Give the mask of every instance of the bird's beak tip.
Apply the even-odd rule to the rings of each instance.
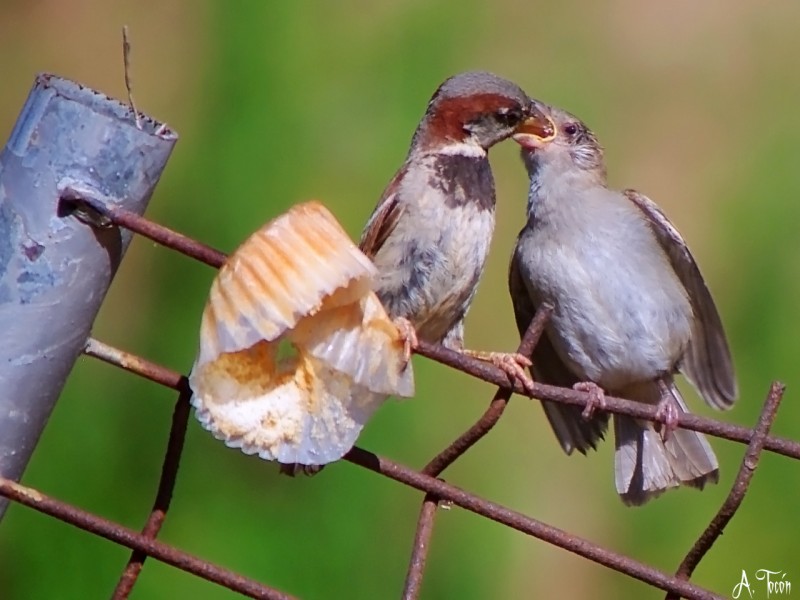
[[[557,132],[556,126],[550,117],[536,110],[533,114],[523,121],[517,128],[511,138],[525,148],[529,148],[533,149],[542,147],[554,139]]]

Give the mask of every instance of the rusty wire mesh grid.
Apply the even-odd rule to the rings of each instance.
[[[501,417],[512,393],[527,395],[519,384],[512,386],[504,372],[491,365],[439,346],[421,342],[416,353],[499,387],[481,418],[418,472],[355,446],[343,459],[423,492],[424,492],[403,594],[403,598],[418,598],[438,505],[443,502],[462,508],[559,547],[667,592],[667,598],[709,599],[722,597],[689,581],[694,570],[743,502],[763,449],[800,460],[800,442],[768,435],[785,389],[778,381],[771,385],[756,427],[751,429],[689,414],[680,415],[679,426],[748,445],[729,495],[673,575],[485,499],[437,478],[442,472],[492,429]],[[87,340],[84,353],[178,392],[159,484],[150,514],[140,533],[45,495],[37,490],[0,477],[0,495],[133,550],[112,597],[128,598],[148,556],[252,598],[286,599],[292,596],[182,551],[156,539],[170,506],[190,411],[188,382],[184,375],[94,339]],[[125,228],[218,269],[225,260],[225,254],[138,215],[73,193],[61,200],[67,204],[79,204],[102,215],[115,226]],[[532,397],[585,407],[587,393],[535,383]],[[608,412],[657,421],[656,408],[608,396],[605,408]],[[518,350],[530,355],[550,315],[546,307],[536,314]]]

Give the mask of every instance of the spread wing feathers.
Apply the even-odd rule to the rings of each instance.
[[[407,170],[407,165],[404,165],[395,175],[388,185],[364,228],[359,248],[366,256],[372,259],[395,228],[403,210],[403,205],[399,200],[400,183]]]
[[[260,342],[251,348],[232,354],[224,354],[217,360],[203,367],[193,369],[190,380],[193,391],[192,404],[201,425],[228,446],[262,458],[281,462],[320,465],[339,459],[353,446],[361,430],[372,414],[386,400],[386,395],[375,393],[356,383],[348,376],[300,349],[289,359],[276,361],[276,350],[269,342]]]
[[[264,226],[233,253],[217,275],[202,318],[199,351],[189,379],[198,421],[216,437],[244,452],[280,462],[319,465],[336,460],[349,450],[372,413],[391,395],[413,396],[413,372],[403,356],[403,342],[371,288],[376,267],[358,250],[327,209],[315,202],[298,206]]]
[[[404,397],[414,396],[413,370],[410,363],[406,362],[403,355],[403,342],[397,329],[391,322],[376,295],[370,292],[360,299],[356,305],[345,305],[321,311],[316,315],[301,322],[290,338],[296,345],[307,349],[310,354],[336,370],[344,373],[373,392]]]
[[[542,404],[546,415],[564,452],[570,454],[575,450],[585,454],[590,448],[595,449],[598,442],[603,439],[608,423],[608,414],[598,413],[591,419],[584,419],[580,407],[544,400]],[[532,364],[531,371],[534,381],[564,387],[572,387],[578,380],[558,356],[549,338],[549,333],[544,333],[531,356]],[[536,311],[529,289],[522,277],[517,264],[518,260],[516,250],[511,261],[509,276],[509,288],[514,309],[516,323],[521,337],[525,333]]]
[[[679,369],[693,384],[708,404],[719,409],[727,409],[734,403],[738,392],[731,355],[718,311],[696,263],[681,235],[655,203],[645,196],[633,190],[625,190],[624,194],[642,211],[680,280],[687,291],[695,316],[692,338]]]
[[[249,347],[261,340],[273,341],[297,325],[300,319],[319,310],[323,302],[334,303],[348,303],[369,291],[372,277],[378,272],[373,264],[357,249],[331,213],[318,202],[308,202],[296,206],[269,222],[249,237],[226,261],[213,281],[202,319],[199,362],[203,363],[222,352],[235,352]]]

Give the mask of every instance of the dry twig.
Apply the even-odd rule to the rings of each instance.
[[[137,129],[142,130],[142,124],[140,116],[135,104],[132,91],[131,67],[130,60],[131,46],[128,33],[128,25],[122,26],[123,46],[123,56],[124,76],[125,86],[127,91],[128,101],[133,112]]]

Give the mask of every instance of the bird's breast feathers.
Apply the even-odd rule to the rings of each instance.
[[[403,203],[402,213],[391,235],[374,258],[379,274],[376,290],[392,316],[404,316],[418,327],[418,333],[426,339],[438,341],[462,318],[471,301],[487,257],[494,226],[494,187],[488,162],[483,158],[454,155],[438,155],[408,171],[398,190],[399,202]]]
[[[546,227],[534,227],[520,247],[521,268],[535,302],[551,301],[556,307],[551,326],[551,338],[563,360],[568,363],[579,377],[593,380],[613,390],[631,381],[651,378],[674,369],[690,340],[693,316],[686,292],[658,246],[644,228],[641,235],[609,232],[600,227],[591,235],[567,230],[556,233]]]

